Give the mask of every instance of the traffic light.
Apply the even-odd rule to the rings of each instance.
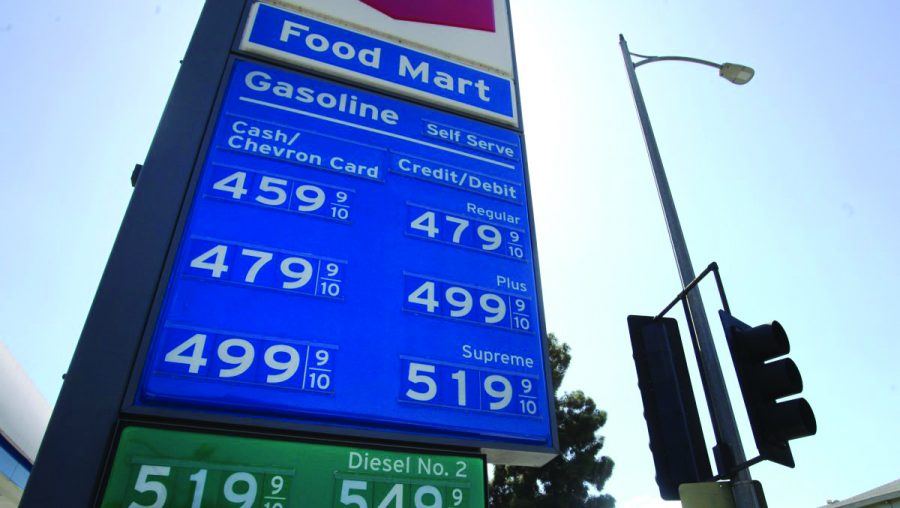
[[[656,472],[656,478],[662,499],[679,500],[679,485],[707,481],[712,477],[708,454],[706,449],[677,323],[675,319],[628,315],[628,322],[638,379]]]
[[[811,407],[805,399],[797,398],[784,401],[778,400],[802,392],[802,380],[796,364],[790,358],[781,358],[791,350],[785,329],[777,321],[754,327],[749,326],[724,311],[719,311],[758,450],[762,458],[790,467],[795,465],[789,444],[790,440],[816,434],[816,420]]]

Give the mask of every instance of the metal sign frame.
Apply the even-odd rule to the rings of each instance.
[[[160,285],[145,332],[141,349],[135,367],[135,375],[132,379],[123,406],[123,412],[130,415],[161,416],[176,418],[187,416],[192,420],[198,420],[214,422],[226,422],[236,425],[258,425],[267,427],[292,429],[306,433],[316,433],[349,435],[379,440],[398,440],[398,433],[394,431],[367,430],[350,427],[336,427],[324,424],[290,422],[283,420],[270,420],[248,415],[226,414],[180,408],[140,406],[133,403],[138,392],[138,385],[146,359],[150,351],[150,344],[168,281],[175,262],[176,247],[173,241],[173,248],[167,261]],[[402,439],[427,444],[436,443],[448,446],[490,448],[491,440],[474,440],[466,438],[443,437],[409,434],[402,434]],[[541,465],[552,457],[545,447],[525,444],[504,445],[511,452],[527,452],[535,455],[526,462],[515,462],[522,465]],[[173,238],[180,239],[184,230],[191,204],[187,199]],[[187,194],[193,195],[199,182],[203,161],[200,157]],[[209,150],[213,133],[211,127],[200,151],[204,154]],[[498,462],[510,460],[508,456],[489,451],[489,459]],[[230,74],[232,67],[239,57],[233,56],[226,67],[226,76]],[[546,371],[549,367],[548,358],[543,358],[545,370],[544,379],[549,386],[550,378]],[[553,399],[545,401],[548,408],[553,408]],[[548,419],[555,428],[555,423],[549,414]],[[219,94],[225,94],[223,86]],[[216,104],[217,111],[219,105],[220,97]],[[546,334],[541,329],[541,338]],[[546,351],[546,344],[542,349]],[[550,390],[548,385],[546,392]]]
[[[401,443],[379,443],[368,441],[310,436],[301,436],[288,432],[255,432],[251,429],[211,425],[196,425],[188,423],[156,421],[150,422],[140,419],[132,419],[128,418],[121,421],[115,430],[114,442],[119,443],[122,432],[129,427],[145,429],[174,431],[234,437],[262,439],[287,443],[296,443],[325,445],[346,448],[360,448],[368,450],[399,453],[424,454],[438,456],[454,456],[479,459],[484,463],[480,473],[483,482],[487,486],[487,461],[483,454],[474,453],[470,450],[451,449],[438,447],[424,450],[420,447],[405,445]],[[95,502],[98,507],[103,496],[104,489],[109,481],[116,450],[110,450],[108,466],[98,484],[99,491]],[[489,489],[484,488],[484,506],[488,504]]]
[[[98,504],[120,432],[126,424],[261,435],[278,439],[292,432],[302,432],[305,437],[356,442],[365,439],[365,446],[398,445],[394,434],[318,425],[306,425],[232,415],[225,416],[162,408],[136,407],[132,401],[169,276],[178,241],[207,150],[230,68],[237,55],[281,67],[281,63],[237,50],[251,2],[247,0],[207,0],[146,158],[81,335],[21,503],[22,507],[67,506],[90,506]],[[472,443],[454,439],[423,439],[419,444],[429,444],[429,452],[472,453]],[[543,316],[538,254],[534,240],[531,195],[527,193],[528,219],[532,227],[532,246],[538,313]],[[541,336],[549,408],[554,408],[545,324],[541,319]],[[519,446],[515,449],[549,457],[546,447]],[[559,448],[554,410],[549,413],[554,450]],[[528,183],[527,157],[523,138],[522,157],[526,187]],[[353,85],[336,78],[305,70],[307,74]],[[379,91],[384,95],[420,104],[400,95]],[[516,109],[521,112],[517,83]],[[453,113],[445,108],[427,105],[432,108]],[[510,129],[501,123],[486,122]]]

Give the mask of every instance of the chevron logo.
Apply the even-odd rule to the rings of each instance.
[[[495,26],[493,0],[361,0],[366,4],[395,19],[494,32]]]

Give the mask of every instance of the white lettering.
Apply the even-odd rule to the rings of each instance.
[[[343,42],[338,42],[333,45],[333,50],[334,54],[340,58],[347,60],[352,59],[355,53],[355,49],[349,43]]]
[[[312,50],[318,52],[323,52],[327,51],[330,45],[328,39],[323,36],[319,34],[309,34],[306,39],[306,45]]]
[[[369,166],[354,162],[348,161],[341,157],[335,156],[330,159],[329,164],[330,168],[334,170],[362,176],[366,176],[373,179],[378,179],[380,170],[378,166]]]
[[[381,47],[371,49],[364,49],[359,51],[359,58],[360,63],[366,66],[379,69],[380,65]]]
[[[270,89],[271,85],[267,80],[271,80],[271,76],[261,71],[255,71],[248,73],[245,77],[245,83],[248,88],[257,91],[266,91]],[[263,81],[255,81],[256,78],[259,78]]]
[[[411,472],[410,467],[411,463],[409,455],[405,459],[397,458],[370,456],[369,452],[360,453],[355,451],[350,451],[348,458],[348,468],[352,470],[361,469],[374,472],[383,472],[387,473],[394,472],[402,474]]]
[[[401,54],[400,57],[400,64],[399,75],[405,77],[409,72],[409,76],[414,79],[418,79],[424,83],[429,83],[429,66],[428,62],[422,62],[414,68],[409,60],[406,56]]]
[[[496,275],[496,283],[498,287],[502,287],[507,289],[511,289],[516,291],[527,292],[528,288],[527,283],[525,282],[514,280],[506,276],[500,275]]]
[[[309,27],[301,24],[285,20],[283,24],[282,30],[280,36],[280,41],[285,42],[292,36],[297,36],[301,35],[302,31],[309,31]]]
[[[360,101],[356,96],[343,93],[338,96],[325,92],[320,92],[308,87],[296,87],[293,83],[282,81],[276,81],[273,87],[272,76],[262,71],[253,71],[246,74],[244,81],[246,86],[251,90],[261,92],[269,92],[278,97],[286,99],[292,99],[305,104],[316,104],[325,109],[333,109],[346,114],[382,122],[389,125],[396,125],[400,117],[394,109],[382,108],[377,105]]]
[[[496,153],[511,158],[515,158],[515,153],[512,147],[491,141],[484,140],[473,134],[466,134],[466,145],[485,151],[492,153]]]
[[[474,82],[469,79],[461,77],[456,77],[449,73],[444,71],[435,71],[432,79],[430,64],[426,60],[414,65],[407,56],[401,54],[399,58],[399,66],[398,73],[400,77],[408,77],[426,84],[430,83],[441,89],[456,93],[460,95],[467,95],[469,87],[474,86],[478,91],[478,98],[485,102],[491,102],[487,94],[490,88],[482,78]]]
[[[303,43],[309,50],[319,53],[324,53],[329,51],[337,57],[343,60],[351,60],[355,58],[364,66],[375,68],[380,68],[381,47],[362,49],[358,51],[351,43],[345,41],[331,42],[325,35],[312,32],[309,26],[285,20],[283,24],[280,36],[280,42],[289,42],[290,37],[303,37]]]
[[[521,367],[534,368],[535,362],[533,358],[529,357],[506,353],[475,348],[465,343],[462,347],[462,357],[480,362],[486,365],[492,364]]]

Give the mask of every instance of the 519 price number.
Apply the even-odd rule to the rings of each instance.
[[[456,365],[425,363],[427,362],[402,358],[403,379],[400,397],[402,401],[422,403],[447,407],[529,416],[535,416],[539,414],[537,378],[470,368]]]
[[[190,275],[247,285],[304,293],[308,295],[330,298],[341,298],[342,280],[346,266],[345,262],[321,258],[309,255],[280,252],[269,249],[235,245],[222,242],[193,238],[188,250],[188,266],[185,271]]]
[[[350,222],[353,192],[348,190],[311,182],[259,174],[248,170],[236,171],[232,168],[216,165],[212,185],[206,190],[207,194],[215,197],[263,207],[279,209],[344,222]]]
[[[323,393],[333,392],[333,372],[335,349],[327,346],[280,341],[272,339],[244,338],[231,335],[194,332],[178,328],[166,329],[166,336],[163,342],[164,353],[156,368],[160,371],[178,375],[188,375],[202,378],[232,381],[267,386],[279,386]]]
[[[287,502],[291,477],[284,474],[263,474],[244,471],[225,471],[208,468],[191,469],[162,465],[142,464],[139,469],[131,497],[132,501],[126,508],[150,508],[183,507],[198,508],[210,506],[245,508],[288,508]]]
[[[453,215],[413,205],[408,205],[408,221],[407,234],[414,236],[519,260],[525,260],[525,249],[523,241],[523,234],[519,231]]]
[[[406,297],[403,308],[411,311],[479,324],[527,332],[533,329],[530,300],[519,296],[498,294],[477,288],[464,286],[456,283],[434,280],[412,275],[405,275],[405,287]]]

